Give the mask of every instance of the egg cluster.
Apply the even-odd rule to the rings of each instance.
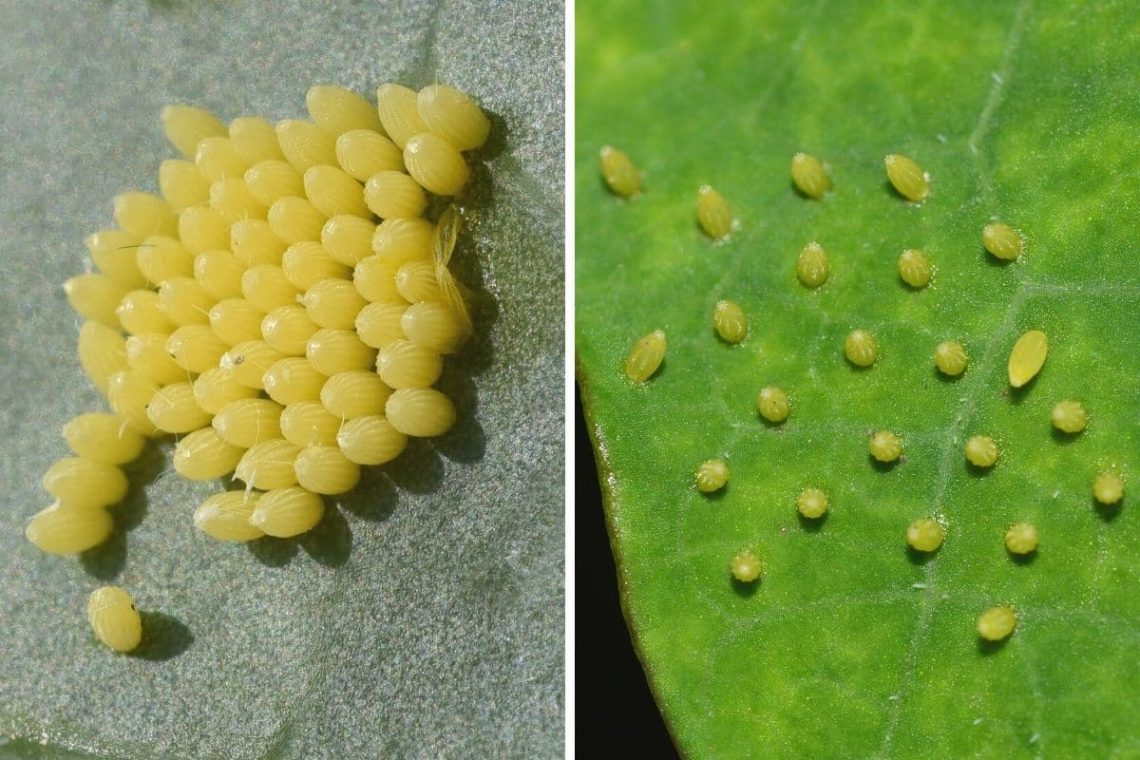
[[[1012,346],[1008,362],[1009,385],[1015,389],[1024,389],[1043,368],[1048,352],[1048,340],[1043,332],[1029,329]],[[893,153],[883,160],[888,181],[899,199],[912,203],[925,203],[931,195],[930,177],[915,160]],[[712,239],[720,242],[739,226],[726,199],[707,185],[700,188],[696,208],[697,225]],[[626,360],[625,374],[635,385],[649,382],[666,359],[665,331],[657,330],[634,344]],[[834,187],[826,165],[816,157],[799,152],[791,162],[791,182],[801,197],[821,201]],[[613,193],[628,198],[640,189],[640,175],[629,156],[609,146],[602,151],[603,176]],[[814,240],[803,247],[794,260],[795,277],[803,287],[814,291],[825,284],[832,269],[826,250]],[[911,552],[928,553],[939,551],[947,537],[947,520],[941,515],[918,517],[905,528],[905,540]],[[1019,232],[1003,222],[992,222],[983,227],[980,241],[987,252],[998,260],[1013,261],[1023,253],[1026,244]],[[866,329],[854,329],[844,338],[842,356],[856,372],[870,371],[880,359],[881,347],[875,336]],[[747,337],[750,317],[733,301],[718,301],[713,313],[713,329],[723,342],[736,345]],[[912,292],[929,286],[936,268],[924,251],[906,248],[897,259],[898,276]],[[904,460],[904,440],[889,430],[876,430],[865,443],[870,459],[884,473]],[[782,426],[792,412],[792,397],[779,387],[767,386],[760,390],[755,403],[760,417],[769,425]],[[1079,435],[1088,426],[1089,416],[1081,401],[1066,399],[1055,404],[1050,419],[1058,434]],[[996,465],[999,457],[998,443],[988,435],[975,434],[966,441],[963,452],[969,465],[980,475]],[[936,370],[950,378],[965,373],[969,360],[964,344],[949,339],[934,347],[933,357]],[[996,641],[1011,634],[1016,624],[1016,612],[1009,606],[998,606],[984,613],[977,622],[978,634],[983,638]],[[1011,525],[1003,537],[1008,554],[1021,557],[1037,551],[1039,538],[1036,526],[1021,522]],[[725,488],[729,478],[728,464],[722,458],[701,463],[694,474],[697,491],[707,494]],[[1106,505],[1120,504],[1124,490],[1123,478],[1112,470],[1099,473],[1092,487],[1095,500]],[[817,488],[806,488],[796,500],[796,509],[803,520],[819,520],[829,511],[829,496]],[[761,576],[764,564],[748,550],[741,551],[729,565],[736,582],[752,582]],[[714,463],[717,477],[710,477]]]
[[[430,196],[456,196],[471,179],[463,153],[483,145],[491,124],[479,107],[455,88],[435,84],[417,92],[393,83],[379,87],[376,104],[335,85],[312,87],[306,97],[310,120],[235,119],[227,125],[200,107],[170,106],[161,113],[167,137],[183,157],[162,162],[158,176],[161,196],[131,191],[114,198],[115,228],[91,234],[85,241],[97,271],[71,278],[64,286],[70,304],[84,319],[77,348],[83,369],[107,401],[111,411],[83,414],[68,423],[63,434],[75,455],[52,464],[42,483],[55,502],[27,525],[26,538],[44,551],[65,554],[86,550],[108,539],[114,527],[106,508],[122,500],[129,486],[121,467],[140,456],[146,439],[175,434],[174,469],[186,478],[203,482],[233,474],[246,488],[209,497],[194,513],[195,526],[214,538],[230,541],[301,534],[315,526],[323,514],[322,496],[346,493],[358,483],[361,466],[384,464],[401,454],[409,438],[445,434],[457,417],[452,401],[433,386],[441,376],[444,355],[454,354],[473,329],[462,288],[449,271],[461,217],[450,205],[432,222]]]

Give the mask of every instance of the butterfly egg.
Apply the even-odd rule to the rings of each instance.
[[[120,465],[128,463],[138,458],[145,444],[145,438],[114,415],[103,412],[91,412],[78,415],[69,421],[63,428],[63,435],[68,445],[75,454],[85,459],[112,465]]]
[[[715,240],[721,240],[728,236],[735,224],[731,208],[724,196],[709,185],[703,185],[698,189],[697,208],[697,216],[698,222],[703,231],[711,238]]]
[[[250,267],[242,276],[242,292],[246,300],[255,307],[266,313],[279,307],[296,304],[300,291],[289,282],[280,266],[267,264]]]
[[[814,520],[821,518],[828,511],[829,503],[827,496],[822,490],[814,488],[807,488],[802,491],[798,497],[796,504],[797,510],[803,517]]]
[[[1112,505],[1122,501],[1124,494],[1124,479],[1118,474],[1111,471],[1106,471],[1099,474],[1093,482],[1093,494],[1095,499],[1103,505]]]
[[[177,325],[209,324],[209,311],[217,301],[205,291],[199,283],[191,277],[180,277],[167,280],[159,287],[159,305],[163,312]]]
[[[395,342],[408,339],[402,327],[402,318],[407,308],[407,304],[401,301],[397,303],[373,303],[365,306],[358,315],[355,325],[358,337],[365,345],[379,349]]]
[[[300,357],[304,355],[308,340],[320,328],[308,315],[304,307],[295,304],[279,307],[265,315],[261,323],[261,335],[270,346],[286,356]]]
[[[105,396],[108,392],[110,376],[126,368],[127,364],[124,340],[117,331],[100,323],[87,321],[80,328],[78,342],[78,354],[82,368],[95,387]]]
[[[625,152],[607,145],[602,147],[599,154],[602,175],[607,185],[612,192],[620,197],[627,198],[639,194],[641,190],[641,176],[637,167]]]
[[[805,196],[815,199],[822,199],[832,188],[832,181],[824,165],[820,159],[812,155],[800,152],[794,155],[791,164],[791,176],[796,189]]]
[[[43,552],[54,554],[74,554],[88,550],[106,541],[112,534],[114,527],[113,519],[107,510],[75,508],[57,502],[32,517],[25,529],[25,538]]]
[[[167,139],[180,153],[189,158],[194,157],[198,143],[208,137],[221,136],[226,134],[226,127],[220,120],[207,110],[193,106],[179,105],[168,105],[161,110],[161,118]]]
[[[695,473],[695,483],[698,491],[702,493],[712,493],[718,491],[726,485],[730,476],[730,471],[726,463],[720,459],[711,459],[703,462],[699,465]]]
[[[749,327],[748,319],[741,307],[733,301],[723,300],[717,303],[714,309],[714,329],[721,340],[731,344],[739,343],[747,336]]]
[[[199,407],[212,414],[217,415],[229,404],[238,400],[255,398],[258,390],[239,385],[229,372],[219,367],[215,367],[203,373],[193,383],[194,398]]]
[[[1020,234],[1007,224],[995,222],[985,225],[982,232],[982,241],[985,248],[990,254],[999,259],[1010,261],[1017,259],[1023,251],[1024,242]]]
[[[152,398],[147,408],[148,417],[157,428],[165,432],[178,434],[191,432],[211,423],[212,415],[198,405],[194,395],[193,385],[189,382],[180,382],[168,385],[160,389]]]
[[[965,347],[957,341],[944,341],[936,347],[934,358],[935,364],[938,370],[945,375],[953,377],[960,375],[966,370],[968,359]]]
[[[905,199],[912,202],[920,202],[926,199],[929,193],[929,177],[915,161],[905,156],[897,154],[888,154],[884,160],[887,176],[894,189]]]
[[[342,422],[340,418],[329,413],[320,401],[298,401],[285,406],[280,417],[280,426],[283,438],[298,447],[314,445],[335,445],[337,434]]]
[[[393,426],[385,417],[378,415],[369,415],[345,421],[341,426],[337,435],[337,445],[346,458],[360,465],[379,465],[395,459],[406,448],[407,437]]]
[[[266,491],[274,489],[285,488],[296,484],[295,462],[301,449],[284,439],[279,438],[259,443],[245,452],[235,468],[235,477],[251,487]]]
[[[817,288],[825,282],[829,274],[829,261],[825,250],[817,242],[812,242],[802,248],[796,259],[796,272],[798,280],[805,286],[812,289]]]
[[[786,420],[790,412],[790,402],[785,392],[776,386],[769,386],[761,389],[756,397],[756,406],[761,416],[770,423],[780,424]]]
[[[730,570],[734,580],[740,583],[752,583],[759,580],[764,570],[764,565],[754,552],[744,550],[737,553],[730,562]]]
[[[157,291],[140,289],[132,291],[125,296],[116,310],[116,314],[123,329],[128,333],[134,335],[152,333],[167,335],[177,327],[159,308],[159,297]]]
[[[442,393],[433,389],[423,388],[409,388],[396,390],[385,404],[385,415],[392,426],[405,435],[419,437],[432,437],[444,434],[452,427],[456,419],[456,411],[452,402]]]
[[[324,165],[336,166],[335,136],[313,123],[299,120],[284,120],[277,123],[276,130],[281,149],[286,161],[302,174],[313,166]]]
[[[454,196],[459,194],[470,178],[470,172],[460,152],[451,144],[444,139],[430,132],[425,132],[414,136],[408,140],[404,149],[404,162],[409,175],[421,186],[434,194],[444,196]]]
[[[264,119],[256,117],[242,117],[233,120],[228,127],[228,133],[232,146],[239,156],[251,165],[270,160],[282,160],[283,156],[274,126]]]
[[[372,252],[382,260],[397,267],[410,261],[432,260],[437,231],[436,226],[424,219],[416,218],[388,219],[377,226],[372,241]]]
[[[425,388],[435,384],[442,372],[442,358],[438,353],[407,340],[393,342],[380,349],[376,363],[378,373],[383,382],[392,388]]]
[[[376,360],[376,350],[364,344],[354,331],[323,328],[311,337],[306,347],[306,356],[313,368],[325,376],[329,376],[353,369],[369,369]]]
[[[864,368],[872,366],[879,357],[879,349],[877,341],[869,331],[857,329],[847,335],[844,342],[844,354],[848,361],[856,367]]]
[[[1008,373],[1010,385],[1015,388],[1023,387],[1036,376],[1044,364],[1048,350],[1047,336],[1039,330],[1030,330],[1023,334],[1018,340],[1011,351],[1008,363]]]
[[[127,338],[125,346],[128,367],[161,387],[187,379],[188,373],[177,364],[166,350],[167,335],[160,333],[144,333]]]
[[[101,273],[132,289],[146,287],[147,281],[137,266],[135,250],[140,241],[128,233],[118,230],[103,230],[87,236],[84,240],[85,245],[92,260]]]
[[[906,539],[909,546],[914,550],[920,552],[933,552],[940,548],[945,538],[945,530],[939,522],[930,518],[921,518],[911,522],[906,531]]]
[[[868,442],[868,451],[873,458],[882,463],[890,463],[898,460],[902,452],[902,446],[901,439],[896,435],[888,431],[875,431]]]
[[[194,260],[194,278],[208,295],[218,301],[241,296],[241,277],[248,267],[227,250],[215,250],[199,253]]]
[[[130,370],[123,370],[110,376],[108,383],[107,399],[114,412],[137,431],[147,436],[155,436],[161,433],[152,423],[146,413],[146,408],[160,387],[140,373]]]
[[[378,113],[384,130],[392,141],[402,150],[409,139],[415,135],[429,130],[428,126],[419,114],[417,100],[417,92],[398,84],[388,83],[380,86],[377,92]]]
[[[382,127],[376,108],[365,99],[356,93],[341,87],[329,85],[311,86],[306,95],[306,102],[309,115],[316,124],[332,135],[337,136],[352,130],[365,130],[380,131]]]
[[[990,436],[977,435],[969,438],[964,447],[965,458],[975,467],[984,468],[992,467],[996,463],[999,453],[996,443]]]
[[[422,301],[438,301],[442,299],[442,295],[437,277],[437,270],[434,264],[424,261],[410,261],[400,266],[397,271],[395,280],[397,291],[403,299],[411,303]]]
[[[383,219],[420,217],[427,207],[427,199],[423,189],[412,177],[401,172],[385,171],[374,175],[367,180],[364,193],[365,201],[371,211]]]
[[[155,235],[172,236],[177,234],[177,218],[170,206],[164,199],[149,193],[137,192],[126,192],[113,198],[114,216],[117,225],[126,232],[140,239]]]
[[[178,237],[182,245],[193,255],[207,250],[228,249],[230,241],[229,224],[223,215],[217,211],[206,206],[196,206],[187,209],[179,215],[178,226]]]
[[[240,343],[226,351],[218,362],[219,366],[231,373],[236,382],[246,387],[260,390],[264,388],[263,381],[264,375],[275,362],[286,357],[263,340],[253,340]]]
[[[268,221],[261,219],[244,219],[234,223],[230,229],[230,248],[236,260],[246,268],[258,265],[274,265],[281,264],[288,245],[278,238]]]
[[[275,201],[268,211],[268,222],[275,235],[286,244],[291,244],[306,240],[311,241],[319,240],[321,230],[327,219],[313,204],[304,198],[284,197]]]
[[[378,131],[357,129],[343,133],[338,137],[335,148],[339,165],[348,175],[362,182],[381,171],[404,171],[402,150],[386,137]]]
[[[228,347],[215,333],[211,327],[206,325],[187,325],[176,329],[167,339],[166,348],[177,364],[189,372],[202,373],[217,366],[218,362]]]
[[[361,260],[353,270],[353,285],[362,297],[373,305],[390,304],[406,307],[408,305],[396,287],[396,275],[402,264],[393,264],[376,255]]]
[[[318,524],[324,513],[323,501],[319,495],[298,485],[265,492],[258,501],[256,508],[249,517],[250,526],[265,534],[283,538],[288,538],[307,532]]]
[[[295,466],[297,481],[301,487],[316,494],[333,495],[346,493],[356,486],[360,478],[360,466],[347,458],[336,445],[313,445],[304,448],[297,457]]]
[[[339,215],[349,215],[367,218],[371,215],[364,202],[363,185],[336,166],[322,166],[313,166],[305,172],[303,180],[306,196],[317,209],[328,217]]]
[[[120,468],[115,465],[81,457],[68,457],[55,462],[48,468],[41,481],[46,491],[69,509],[92,510],[112,506],[122,501],[128,491],[128,479]]]
[[[366,416],[379,415],[383,413],[385,403],[393,391],[376,373],[366,370],[353,370],[331,376],[321,390],[320,399],[325,409],[332,415],[344,421]]]
[[[262,203],[254,197],[243,179],[239,176],[229,178],[215,182],[210,187],[209,206],[219,212],[231,223],[247,218],[262,219],[266,217],[268,206]]]
[[[994,642],[1003,640],[1012,634],[1017,624],[1017,616],[1014,610],[1007,606],[998,606],[985,611],[977,620],[977,628],[978,634],[982,639]]]
[[[314,401],[319,399],[319,394],[328,378],[314,369],[306,358],[290,357],[275,362],[266,373],[263,379],[266,393],[271,399],[284,406],[300,401]]]
[[[269,207],[282,198],[289,197],[304,197],[304,187],[302,173],[285,160],[266,160],[253,165],[244,174],[245,183],[253,196],[262,203]]]
[[[194,512],[193,519],[195,527],[214,539],[231,542],[244,542],[254,540],[265,535],[261,529],[251,524],[250,519],[263,494],[255,491],[235,490],[213,495],[204,501]]]
[[[243,298],[224,299],[213,306],[208,313],[210,325],[214,333],[228,348],[249,341],[262,340],[262,324],[266,314]]]
[[[365,258],[372,255],[372,242],[377,226],[366,218],[367,212],[363,215],[357,216],[346,214],[333,216],[327,220],[321,230],[320,239],[324,250],[328,257],[347,267],[352,267]]]
[[[432,351],[442,354],[454,354],[470,333],[467,325],[456,315],[455,311],[444,303],[425,301],[407,307],[400,318],[400,330],[414,343]],[[398,303],[396,308],[403,308]],[[362,339],[368,342],[362,334]]]
[[[200,173],[212,184],[230,178],[241,178],[249,167],[249,162],[240,155],[229,138],[220,136],[204,138],[199,144],[195,153],[194,162]]]
[[[1037,550],[1039,539],[1038,529],[1033,525],[1026,523],[1016,523],[1006,531],[1004,539],[1006,548],[1010,553],[1018,555],[1027,555]]]
[[[101,643],[116,652],[127,653],[137,648],[142,640],[142,620],[131,596],[123,588],[112,586],[104,586],[93,591],[88,600],[87,609],[88,621],[94,633]]]
[[[490,121],[481,109],[466,95],[457,89],[448,85],[434,84],[421,89],[416,98],[417,112],[429,130],[460,150],[465,151],[480,147],[487,139],[491,126]]]
[[[300,300],[312,321],[321,327],[344,329],[351,329],[354,325],[357,315],[368,302],[360,295],[350,281],[338,279],[328,279],[316,283],[309,287]]]
[[[930,260],[921,250],[907,249],[902,252],[898,259],[897,266],[900,278],[911,288],[920,289],[925,287],[929,284],[933,270]]]
[[[280,265],[286,279],[300,291],[306,290],[315,283],[327,279],[350,279],[353,275],[353,269],[333,259],[322,244],[312,241],[305,241],[291,245],[285,252]]]
[[[138,246],[135,253],[137,266],[147,280],[157,287],[167,280],[180,277],[193,277],[194,255],[177,240],[168,237],[151,236]]]
[[[1085,429],[1088,423],[1088,413],[1079,401],[1069,400],[1062,400],[1053,407],[1051,414],[1052,425],[1059,431],[1070,434],[1079,433]]]
[[[212,420],[213,427],[226,442],[232,445],[247,449],[259,443],[282,437],[280,420],[284,407],[274,401],[258,398],[244,398],[227,403]]]
[[[660,330],[655,330],[636,341],[625,361],[624,370],[627,377],[635,383],[644,383],[656,373],[664,359],[667,347],[665,333]]]
[[[244,453],[244,449],[228,444],[213,427],[204,427],[185,436],[176,444],[173,456],[173,464],[176,471],[185,478],[197,481],[204,481],[220,478],[234,471]]]
[[[82,317],[117,329],[120,325],[116,311],[122,300],[130,291],[128,286],[102,274],[84,274],[68,279],[62,287],[72,308]]]
[[[159,170],[159,186],[161,195],[176,214],[188,208],[207,202],[209,198],[209,182],[205,179],[192,162],[176,159],[162,161]]]

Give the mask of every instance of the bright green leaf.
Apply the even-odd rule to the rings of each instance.
[[[0,421],[5,506],[0,521],[0,756],[154,758],[554,757],[562,752],[563,306],[563,176],[562,7],[543,2],[526,13],[449,0],[407,6],[349,2],[202,3],[202,2],[5,3],[0,11],[0,79],[4,84],[0,259],[6,267],[0,294]],[[376,469],[310,536],[243,546],[216,543],[192,528],[191,513],[220,483],[190,484],[172,473],[167,442],[132,470],[140,487],[116,514],[127,534],[79,560],[42,555],[22,538],[26,520],[48,502],[39,475],[67,450],[58,429],[76,413],[102,407],[75,360],[76,322],[59,285],[83,269],[83,235],[111,224],[111,195],[132,188],[156,190],[158,162],[172,155],[162,136],[159,109],[172,100],[203,105],[223,116],[304,117],[304,92],[313,83],[341,83],[373,98],[376,86],[390,79],[418,87],[439,80],[469,91],[492,114],[494,138],[475,160],[476,191],[464,202],[468,223],[455,256],[456,275],[478,293],[477,340],[448,366],[444,386],[458,397],[461,420],[454,434],[412,448],[393,465]],[[116,656],[93,639],[84,612],[88,593],[103,582],[116,582],[133,592],[149,634],[137,656]]]
[[[1138,322],[1140,287],[1134,241],[1140,190],[1137,18],[1129,3],[616,3],[588,1],[578,4],[577,149],[577,337],[579,378],[594,439],[628,620],[659,704],[683,753],[691,757],[1095,757],[1136,755],[1140,677],[1134,663],[1140,627],[1138,524],[1131,496],[1119,512],[1094,507],[1090,484],[1103,467],[1140,477]],[[1048,333],[1051,349],[1040,377],[1019,392],[1009,389],[1005,364],[1016,337],[1033,327]],[[696,189],[707,182],[733,203],[741,228],[722,244],[712,244],[695,225]],[[626,202],[605,191],[596,154],[607,143],[626,151],[644,172],[644,194]],[[662,370],[642,387],[629,384],[620,367],[634,339],[664,329],[670,346]],[[912,156],[930,175],[931,195],[922,205],[908,204],[889,189],[882,159],[890,152]],[[799,196],[791,187],[790,161],[798,150],[819,156],[829,167],[835,188],[821,203]],[[1002,266],[981,249],[981,229],[994,218],[1021,230],[1028,249],[1018,262]],[[904,532],[909,521],[930,514],[944,518],[949,538],[934,558],[907,555]],[[981,612],[1000,602],[1015,606],[1021,622],[1004,646],[981,647],[974,626]],[[738,347],[717,341],[711,321],[719,299],[736,300],[752,320],[752,334]],[[830,254],[832,275],[817,292],[795,280],[795,255],[813,240]],[[1080,398],[1092,414],[1089,429],[1074,439],[1052,433],[1048,412],[1062,398]],[[913,292],[897,277],[896,260],[903,248],[922,248],[936,266],[932,286]],[[1003,531],[1014,521],[1033,521],[1042,533],[1038,557],[1016,564],[1003,547]],[[882,349],[876,366],[858,371],[842,358],[843,336],[856,327],[873,331]],[[733,475],[723,496],[710,498],[695,491],[692,471],[707,457],[726,458]],[[767,575],[753,590],[733,587],[727,566],[740,548],[754,548],[767,562]],[[764,385],[779,385],[792,397],[792,416],[778,427],[760,421],[753,400]],[[873,429],[893,430],[904,439],[904,460],[889,470],[871,464],[866,443]],[[967,468],[962,446],[976,432],[994,436],[1002,452],[996,468],[983,474]],[[947,338],[965,343],[971,364],[956,382],[936,374],[933,349]],[[828,491],[832,512],[820,525],[797,520],[795,497],[808,485]]]

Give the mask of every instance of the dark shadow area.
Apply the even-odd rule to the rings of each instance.
[[[458,416],[454,427],[441,437],[433,440],[434,449],[450,460],[465,463],[474,463],[483,459],[486,449],[486,438],[483,430],[477,420],[478,401],[475,385],[464,371],[462,362],[458,362],[458,366],[452,371],[453,365],[449,364],[436,387],[454,402]]]
[[[977,478],[985,477],[987,475],[993,470],[996,464],[989,467],[981,467],[974,464],[968,460],[964,460],[964,466],[965,470],[969,476]]]
[[[885,473],[891,471],[905,460],[905,456],[901,456],[897,459],[890,462],[883,462],[877,459],[872,455],[868,454],[867,458],[874,470]]]
[[[312,529],[294,539],[313,560],[328,567],[338,567],[344,564],[350,556],[352,545],[352,533],[347,521],[337,508],[325,498],[326,509],[321,521]]]
[[[1035,385],[1041,374],[1040,371],[1024,385],[1019,388],[1015,388],[1007,385],[1003,393],[1007,395],[1011,403],[1016,405],[1021,404]]]
[[[168,660],[186,651],[193,641],[193,637],[189,629],[177,619],[163,613],[147,611],[141,611],[143,637],[139,647],[130,653],[131,657],[155,661]]]
[[[644,672],[634,652],[619,602],[617,575],[605,522],[598,477],[580,400],[576,394],[575,430],[576,540],[575,594],[576,598],[575,639],[577,652],[589,655],[578,657],[576,663],[576,749],[580,757],[605,758],[620,756],[667,760],[678,756],[649,689]]]
[[[1063,445],[1068,445],[1080,439],[1084,432],[1083,430],[1073,433],[1068,433],[1058,429],[1050,425],[1051,434],[1053,441]]]
[[[385,467],[388,476],[395,485],[404,490],[418,494],[425,494],[435,492],[442,483],[444,472],[442,461],[428,440],[418,438],[409,438],[407,447],[403,453]]]
[[[337,504],[361,519],[379,522],[387,520],[395,510],[398,500],[397,494],[390,480],[380,467],[362,467],[361,472],[361,479],[356,488],[337,497]]]
[[[734,593],[739,597],[744,598],[750,598],[755,595],[763,584],[763,580],[759,579],[751,582],[743,582],[733,577],[731,581]]]
[[[954,376],[947,375],[943,373],[935,366],[932,370],[935,377],[941,382],[948,385],[953,385],[965,377],[966,371]]]
[[[800,526],[805,532],[812,533],[818,533],[824,526],[830,515],[830,512],[826,512],[818,518],[808,518],[798,511],[795,513]]]
[[[787,423],[787,419],[778,422],[769,420],[757,411],[756,418],[763,424],[765,428],[778,432],[780,432]]]
[[[1022,566],[1029,566],[1033,564],[1038,555],[1037,549],[1027,553],[1019,554],[1011,552],[1007,552],[1012,562],[1017,565]]]
[[[977,649],[979,654],[984,657],[992,656],[1003,649],[1009,640],[1009,636],[998,641],[993,641],[979,637],[978,640]]]
[[[485,143],[476,150],[468,154],[473,163],[481,165],[488,161],[496,159],[503,154],[509,144],[510,130],[508,122],[498,113],[484,109],[483,111],[491,125],[489,136]]]
[[[731,485],[730,483],[727,483],[716,491],[709,493],[704,493],[698,492],[702,501],[706,501],[715,503],[721,501],[726,495]]]
[[[1017,259],[1002,259],[988,252],[983,245],[980,249],[981,255],[987,264],[992,267],[998,269],[1003,269],[1011,265],[1017,261]]]
[[[297,554],[297,547],[295,539],[285,539],[267,536],[246,543],[250,552],[259,562],[269,567],[281,567],[287,564]]]
[[[126,465],[122,469],[128,480],[128,491],[123,501],[111,507],[109,511],[114,521],[114,532],[107,541],[80,554],[79,563],[87,574],[100,581],[110,581],[118,576],[125,565],[127,554],[127,533],[142,523],[148,510],[148,505],[145,488],[163,472],[167,459],[161,445],[149,440],[138,459]]]
[[[937,557],[939,551],[928,552],[920,551],[915,549],[908,544],[905,550],[907,559],[912,565],[923,566],[927,564]]]
[[[1105,504],[1093,498],[1092,500],[1093,508],[1101,520],[1107,523],[1113,522],[1121,514],[1124,501],[1123,499],[1112,504]]]

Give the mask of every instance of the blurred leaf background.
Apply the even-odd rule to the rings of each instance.
[[[508,5],[446,0],[435,2],[38,2],[15,0],[0,7],[0,163],[3,283],[0,289],[0,434],[4,443],[0,530],[0,756],[153,758],[559,756],[562,750],[563,680],[563,8],[556,2],[529,3],[525,14]],[[157,165],[174,153],[163,138],[158,111],[168,102],[201,105],[223,117],[303,118],[306,88],[315,83],[339,84],[369,95],[385,80],[418,87],[440,80],[469,92],[492,116],[495,136],[476,157],[476,184],[464,205],[469,225],[456,253],[457,274],[478,293],[478,337],[446,370],[443,386],[458,399],[461,420],[452,434],[411,448],[395,464],[369,472],[358,491],[341,499],[314,533],[293,541],[265,539],[247,547],[215,543],[192,529],[190,513],[218,484],[192,484],[172,473],[167,442],[132,468],[134,491],[116,513],[120,536],[77,560],[42,555],[23,539],[23,525],[48,501],[38,482],[46,466],[68,452],[58,430],[72,415],[102,406],[77,364],[77,324],[59,285],[85,267],[84,235],[112,224],[111,197],[127,189],[157,190]],[[94,641],[83,611],[89,591],[107,581],[128,587],[143,611],[149,638],[136,656],[116,657]]]

